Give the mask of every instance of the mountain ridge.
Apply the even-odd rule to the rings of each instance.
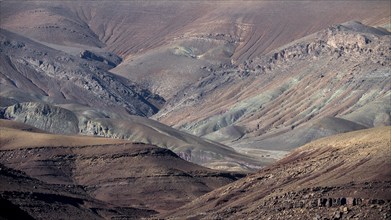
[[[133,208],[143,210],[153,210],[163,212],[179,206],[206,192],[242,177],[242,173],[216,171],[185,161],[170,150],[147,144],[133,142],[124,140],[82,136],[61,135],[42,133],[33,133],[28,130],[18,130],[20,124],[13,122],[1,122],[0,138],[1,142],[0,152],[1,164],[9,168],[22,171],[33,178],[48,184],[61,184],[62,189],[77,187],[81,187],[87,196],[101,202],[103,207],[110,208],[110,204],[116,207]],[[31,215],[38,217],[32,208],[22,206],[23,209],[27,209]],[[18,199],[1,194],[12,202]],[[9,191],[3,184],[0,191]],[[39,187],[32,191],[40,191]],[[80,208],[87,210],[85,206]],[[46,214],[54,214],[50,212]]]
[[[391,140],[390,1],[182,1],[152,1],[2,1],[0,9],[0,205],[9,212],[0,214],[0,218],[47,219],[63,218],[102,219],[327,219],[389,219],[391,211]]]
[[[223,143],[238,149],[243,147],[263,149],[272,147],[272,140],[267,141],[269,135],[288,133],[296,137],[296,133],[309,132],[312,124],[328,117],[340,118],[341,125],[334,125],[345,127],[344,123],[355,123],[359,125],[351,127],[361,128],[385,125],[390,125],[389,77],[388,68],[390,62],[388,44],[390,37],[389,32],[366,26],[358,22],[349,22],[344,24],[334,26],[294,42],[276,50],[269,54],[244,63],[238,66],[230,66],[213,70],[209,76],[202,78],[200,82],[181,91],[175,98],[171,99],[159,113],[153,116],[153,118],[182,130],[190,132],[196,135],[218,140]],[[300,141],[296,144],[283,143],[286,148],[297,147],[305,143]],[[339,129],[330,127],[331,131]],[[322,135],[320,130],[317,135]]]
[[[319,219],[328,218],[346,219],[353,218],[378,219],[386,219],[390,217],[389,213],[391,201],[391,174],[388,168],[390,164],[390,158],[391,126],[356,131],[323,138],[309,143],[295,150],[282,160],[249,176],[209,193],[186,205],[161,217],[168,219],[187,218],[206,219],[215,218],[234,219],[241,218],[284,219],[288,218],[292,219],[313,218]]]

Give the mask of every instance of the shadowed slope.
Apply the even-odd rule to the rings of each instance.
[[[139,209],[115,206],[95,199],[89,196],[85,190],[80,186],[72,185],[50,184],[35,179],[28,176],[23,172],[8,168],[0,163],[0,202],[3,212],[0,213],[0,217],[7,219],[40,219],[69,218],[74,219],[78,218],[89,219],[103,219],[118,218],[137,219],[157,213],[151,210]]]
[[[221,218],[226,219],[252,218],[257,219],[297,219],[328,218],[347,219],[351,218],[376,219],[389,219],[391,207],[391,173],[389,168],[391,164],[391,127],[382,127],[333,136],[317,140],[297,149],[289,155],[275,164],[252,175],[216,190],[172,212],[169,218],[187,218],[191,217],[199,219]]]
[[[1,123],[0,142],[1,140],[0,155],[1,163],[13,169],[24,171],[28,175],[49,184],[81,185],[87,194],[93,198],[120,207],[131,207],[139,209],[151,209],[159,211],[166,211],[180,206],[211,190],[231,182],[243,176],[242,174],[227,173],[215,171],[184,161],[171,151],[151,145],[131,142],[122,140],[75,136],[67,136],[39,133],[34,133],[13,129],[19,125],[8,123]],[[11,124],[11,128],[3,127]]]

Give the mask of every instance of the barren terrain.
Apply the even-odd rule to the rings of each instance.
[[[267,53],[294,40],[336,24],[358,19],[366,24],[388,27],[389,3],[385,1],[244,1],[188,1],[179,3],[170,1],[116,1],[114,5],[111,1],[103,1],[98,4],[89,1],[71,2],[26,2],[22,3],[9,1],[3,4],[1,10],[2,27],[45,43],[67,46],[61,49],[74,52],[74,48],[92,48],[109,51],[121,56],[124,60],[114,72],[146,86],[166,99],[171,98],[179,90],[197,81],[201,77],[209,74],[202,67],[214,64],[240,63]]]
[[[319,137],[370,127],[390,124],[389,81],[389,31],[389,3],[385,1],[275,1],[251,1],[183,2],[179,4],[170,1],[146,2],[127,2],[119,1],[114,4],[104,1],[97,4],[88,1],[74,2],[20,2],[6,1],[1,6],[2,62],[1,105],[9,108],[2,118],[15,119],[54,133],[83,134],[130,139],[171,149],[187,160],[219,169],[250,170],[280,158],[290,150]],[[220,148],[206,140],[186,141],[180,145],[172,136],[160,142],[151,136],[150,128],[131,130],[129,114],[150,117],[174,128],[220,143]],[[61,126],[61,117],[48,123],[43,119],[47,116],[27,115],[13,112],[11,106],[21,102],[45,103],[70,110],[77,118],[64,114],[69,126]],[[227,164],[225,157],[233,150],[220,151],[223,143],[244,154],[252,154],[260,163],[248,159],[233,159]],[[149,127],[152,121],[137,119]],[[35,104],[25,104],[34,112]],[[162,126],[153,122],[153,130]],[[159,133],[170,133],[157,129]]]
[[[249,219],[347,219],[389,219],[391,208],[391,172],[389,168],[391,159],[391,127],[380,127],[333,136],[317,140],[297,149],[285,158],[273,165],[245,178],[218,189],[164,216],[169,219],[238,219],[242,218]]]
[[[216,69],[197,83],[183,90],[166,104],[153,118],[182,130],[189,131],[193,134],[223,143],[238,149],[243,148],[288,151],[318,138],[344,132],[382,125],[390,125],[390,63],[390,32],[364,25],[358,22],[348,22],[343,24],[334,26],[286,45],[268,54],[237,66]]]
[[[3,61],[0,69],[2,78],[1,93],[1,118],[19,121],[49,132],[63,134],[79,134],[125,139],[171,149],[187,160],[210,167],[217,167],[228,170],[253,170],[261,166],[265,161],[258,162],[252,158],[235,152],[232,148],[194,136],[149,119],[145,117],[156,113],[165,101],[160,97],[130,81],[112,74],[106,70],[107,64],[95,60],[87,61],[82,58],[56,50],[16,34],[3,30],[1,34],[2,49],[1,54]]]
[[[377,219],[391,219],[391,72],[391,22],[391,1],[235,1],[15,1],[0,1],[0,205],[8,211],[0,211],[0,219],[141,219]]]
[[[104,208],[115,207],[124,207],[143,210],[154,210],[145,213],[163,212],[180,206],[207,192],[243,177],[243,174],[214,171],[185,161],[169,150],[150,145],[121,140],[91,137],[57,135],[38,132],[32,128],[15,122],[9,122],[1,120],[1,126],[0,139],[1,143],[0,154],[1,163],[7,167],[24,172],[30,177],[22,177],[28,179],[34,178],[35,183],[33,192],[43,193],[39,190],[48,191],[46,193],[58,195],[75,188],[80,188],[83,192],[79,200],[98,200]],[[10,189],[8,184],[1,184],[2,198],[18,204],[24,210],[34,217],[43,218],[30,207],[20,204],[29,203],[28,198],[13,198],[12,193],[18,195],[29,189],[20,188]],[[37,204],[38,208],[47,213],[47,217],[54,213],[42,205]],[[57,192],[47,184],[52,184],[63,191]],[[91,212],[91,208],[83,206],[79,208]],[[27,182],[17,178],[11,181],[20,181],[24,184]],[[71,214],[76,218],[77,212],[71,210]],[[69,208],[75,209],[71,203]]]

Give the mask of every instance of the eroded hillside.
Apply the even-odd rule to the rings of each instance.
[[[251,169],[280,158],[290,150],[319,137],[370,127],[390,124],[389,93],[389,42],[387,2],[361,1],[353,2],[280,2],[185,2],[177,5],[172,2],[126,2],[93,4],[89,2],[25,2],[21,5],[6,1],[2,6],[2,34],[2,87],[1,91],[2,117],[22,121],[54,133],[78,133],[115,138],[124,138],[169,148],[188,160],[212,167],[227,169]],[[128,115],[150,116],[160,111],[153,119],[198,136],[228,145],[242,152],[253,155],[260,163],[234,152],[231,148],[209,141],[191,138],[182,138],[182,134],[154,122],[138,119],[136,129],[132,129],[135,119]],[[34,103],[45,103],[72,111],[48,123],[41,105]],[[375,28],[355,22],[336,25],[312,35],[308,35],[331,25],[352,19],[381,27]],[[39,114],[30,114],[36,107]],[[60,120],[68,121],[63,127]],[[106,19],[106,15],[112,15],[112,19]],[[23,37],[7,30],[23,34]],[[35,102],[20,105],[19,102]],[[316,14],[318,19],[309,19]]]
[[[7,175],[8,168],[1,168],[2,174],[13,180],[9,182],[2,179],[1,190],[1,198],[11,202],[35,218],[44,219],[54,215],[57,212],[45,205],[52,199],[55,203],[49,207],[59,206],[67,210],[61,213],[60,217],[66,217],[68,212],[75,219],[80,211],[87,218],[103,217],[113,208],[112,215],[125,215],[132,217],[131,211],[135,210],[135,217],[139,211],[142,215],[149,215],[156,212],[164,212],[180,206],[214,189],[241,178],[244,174],[215,171],[188,162],[180,158],[171,151],[151,145],[115,139],[77,136],[68,136],[49,134],[36,130],[32,127],[15,122],[1,120],[0,146],[0,160],[2,165],[25,173],[18,177],[14,175]],[[13,183],[22,183],[20,185],[9,187]],[[30,188],[32,195],[26,195]],[[93,212],[99,208],[103,210]]]
[[[167,99],[171,98],[178,91],[196,82],[199,78],[210,74],[203,68],[213,64],[228,64],[232,62],[238,64],[265,54],[292,41],[333,25],[352,20],[358,20],[370,25],[389,27],[389,3],[385,1],[242,1],[187,1],[179,3],[170,1],[121,1],[96,3],[87,1],[73,2],[54,2],[27,1],[22,3],[7,1],[2,3],[1,12],[2,27],[68,52],[76,53],[82,48],[113,52],[125,59],[114,72],[143,85]]]
[[[224,145],[199,138],[146,118],[156,113],[165,103],[164,99],[133,82],[108,72],[109,66],[108,62],[91,59],[86,59],[87,53],[77,56],[56,50],[6,30],[1,31],[1,60],[2,64],[0,68],[1,82],[1,103],[0,118],[19,121],[52,133],[63,134],[79,134],[112,138],[127,139],[136,142],[146,143],[173,150],[184,159],[210,167],[233,170],[254,170],[264,164],[258,161],[251,157],[239,154],[232,149]]]
[[[107,111],[118,113],[126,113],[135,115],[148,116],[154,115],[164,103],[164,99],[158,96],[128,80],[119,77],[107,72],[108,64],[94,60],[90,61],[54,49],[29,39],[6,30],[2,29],[0,35],[0,41],[1,49],[0,53],[1,65],[0,69],[1,79],[1,86],[2,106],[28,101],[45,102],[57,104],[67,104],[71,103],[90,106]]]
[[[184,219],[188,218],[203,219],[288,219],[382,219],[389,219],[391,208],[391,173],[389,168],[391,159],[391,127],[377,128],[347,133],[317,140],[295,150],[283,160],[252,175],[216,190],[174,211],[169,215],[163,216],[168,219]]]
[[[0,1],[0,203],[8,212],[0,212],[0,218],[43,219],[63,218],[80,219],[138,219],[142,218],[199,219],[389,219],[391,208],[390,152],[391,136],[391,125],[390,28],[390,1],[168,1]],[[256,172],[244,178],[248,172]]]
[[[235,67],[218,68],[195,84],[179,92],[177,96],[169,101],[161,111],[153,117],[162,122],[203,137],[221,142],[245,151],[252,149],[287,151],[320,137],[343,132],[377,126],[390,125],[390,50],[389,46],[391,34],[387,31],[363,25],[358,22],[348,22],[341,25],[337,25],[291,43],[268,54]]]

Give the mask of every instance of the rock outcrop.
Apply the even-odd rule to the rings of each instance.
[[[109,66],[109,68],[112,68],[116,66],[120,63],[121,63],[122,59],[118,56],[112,53],[107,53],[109,52],[103,53],[98,53],[87,50],[84,50],[80,52],[80,58],[92,61],[96,61],[101,62]]]
[[[19,103],[12,106],[2,109],[0,114],[0,118],[5,119],[18,121],[52,133],[63,134],[78,134],[79,130],[78,126],[79,122],[77,116],[71,111],[58,107],[46,104],[38,103]]]

